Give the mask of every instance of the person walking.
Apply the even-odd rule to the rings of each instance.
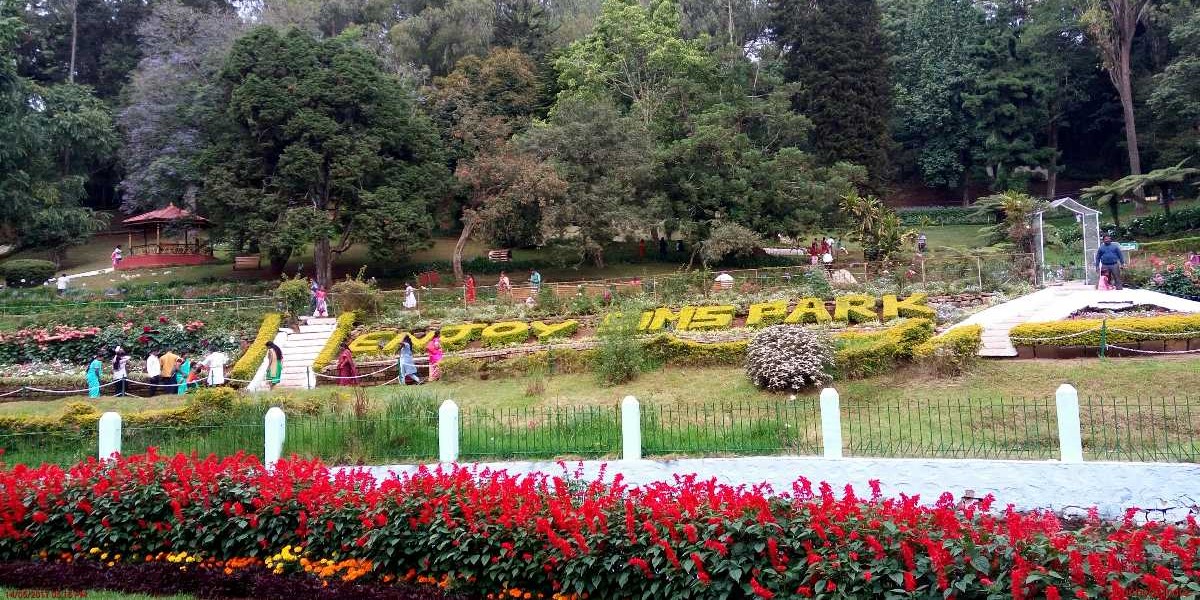
[[[811,265],[814,266],[818,265],[822,248],[815,238],[814,238],[810,244],[808,250]]]
[[[922,231],[916,238],[918,252],[922,253],[926,253],[927,241],[927,237]]]
[[[400,348],[398,359],[398,365],[399,375],[398,380],[401,385],[413,385],[421,383],[414,360],[412,338],[409,334],[405,333]]]
[[[466,304],[473,304],[476,299],[476,284],[473,275],[468,274],[466,278],[464,287],[465,289],[465,300]]]
[[[345,386],[352,386],[357,384],[358,371],[354,361],[353,354],[349,348],[349,344],[343,341],[337,361],[338,385]]]
[[[156,350],[151,349],[146,359],[146,373],[149,386],[149,391],[148,396],[152,396],[156,395],[158,391],[158,387],[161,382],[161,363]]]
[[[206,374],[206,384],[211,387],[224,385],[225,382],[224,369],[229,359],[228,355],[216,349],[208,353],[200,364],[203,368]]]
[[[266,342],[267,354],[267,367],[265,380],[271,390],[280,383],[282,374],[282,350],[272,341]]]
[[[118,244],[111,253],[110,256],[113,271],[117,269],[119,264],[123,259],[123,254],[122,249],[120,244]]]
[[[113,374],[113,379],[115,383],[115,396],[119,397],[123,397],[127,395],[127,368],[130,357],[119,345],[114,349],[114,355],[112,364]]]
[[[175,372],[175,381],[177,385],[177,394],[181,395],[186,394],[192,373],[193,366],[191,360],[188,356],[187,352],[181,352],[179,357],[181,362]]]
[[[56,281],[57,294],[61,297],[66,295],[68,283],[68,276],[64,273],[60,274]]]
[[[542,277],[538,270],[534,269],[531,272],[529,280],[534,293],[536,294],[540,291],[540,287],[542,283]]]
[[[505,272],[501,271],[496,287],[498,295],[511,292],[511,283],[509,278]]]
[[[1107,270],[1109,277],[1109,283],[1114,289],[1119,290],[1123,289],[1121,270],[1126,260],[1119,245],[1113,242],[1111,235],[1105,235],[1102,243],[1097,250],[1095,261],[1098,273]]]
[[[310,279],[310,312],[316,312],[317,308],[317,291],[321,288],[315,279]]]
[[[314,317],[322,317],[320,318],[328,317],[328,307],[326,293],[322,287],[318,287],[315,294],[316,303],[316,307],[313,314]]]
[[[410,284],[406,283],[405,292],[405,298],[403,304],[404,308],[411,310],[417,308],[417,300],[415,292],[416,290]]]
[[[439,364],[443,356],[443,351],[441,346],[439,330],[434,330],[433,336],[427,344],[426,348],[429,358],[429,368],[430,372],[429,377],[429,381],[437,381],[440,377],[440,371]]]
[[[102,356],[101,351],[97,351],[88,366],[86,372],[86,378],[89,398],[98,398],[100,395],[100,381],[102,374],[103,365],[101,360]]]
[[[169,392],[169,388],[174,386],[176,383],[175,373],[177,366],[180,361],[180,357],[168,349],[160,358],[161,369],[160,374],[160,388],[165,392]]]

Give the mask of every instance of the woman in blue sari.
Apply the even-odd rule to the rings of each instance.
[[[86,379],[88,387],[88,393],[90,398],[98,398],[100,395],[100,381],[102,374],[103,364],[101,360],[101,353],[98,351],[87,367],[86,375]]]
[[[181,362],[176,371],[175,375],[177,386],[177,393],[180,395],[186,394],[192,370],[192,363],[186,352],[180,352]]]
[[[412,335],[404,334],[404,338],[401,344],[398,361],[399,377],[399,381],[400,385],[417,384],[421,382],[418,376],[413,357]]]

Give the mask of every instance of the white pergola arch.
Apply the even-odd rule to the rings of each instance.
[[[1050,202],[1047,209],[1035,213],[1034,218],[1036,230],[1036,259],[1039,267],[1038,272],[1039,283],[1044,283],[1046,270],[1044,248],[1044,213],[1055,208],[1065,208],[1079,216],[1082,230],[1082,241],[1083,245],[1082,260],[1085,276],[1085,282],[1089,284],[1096,283],[1098,275],[1096,271],[1095,254],[1099,246],[1099,223],[1100,211],[1096,210],[1084,205],[1069,197],[1065,197]]]

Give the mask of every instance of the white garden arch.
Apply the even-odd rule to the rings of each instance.
[[[1082,230],[1082,265],[1086,283],[1093,284],[1097,282],[1097,275],[1095,261],[1095,254],[1099,246],[1099,221],[1100,211],[1088,207],[1069,197],[1065,197],[1050,202],[1047,209],[1035,213],[1036,241],[1035,245],[1039,282],[1045,283],[1046,266],[1045,261],[1044,216],[1045,212],[1058,208],[1064,208],[1071,211],[1078,217]]]

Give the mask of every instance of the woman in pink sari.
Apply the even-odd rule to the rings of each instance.
[[[468,274],[465,281],[465,301],[468,305],[473,303],[476,299],[476,286],[475,281],[472,275]]]
[[[440,342],[440,331],[434,330],[432,338],[426,345],[426,349],[429,357],[429,370],[430,368],[429,380],[434,381],[440,379],[440,371],[439,364],[443,356],[443,351]]]

